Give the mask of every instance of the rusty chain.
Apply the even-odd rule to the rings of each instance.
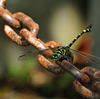
[[[56,66],[47,59],[45,58],[48,57],[52,57],[53,50],[52,52],[51,48],[43,53],[45,55],[38,54],[38,61],[42,67],[49,71],[50,72],[56,74],[62,74],[66,72],[66,71],[75,77],[75,79],[73,83],[74,85],[75,90],[83,97],[89,99],[99,99],[100,97],[100,71],[95,69],[91,67],[86,67],[81,70],[80,70],[74,66],[74,65],[69,62],[65,60],[64,60],[61,62],[58,61],[55,63],[59,65],[57,66]],[[39,50],[47,49],[50,48],[60,46],[64,46],[54,41],[50,41],[46,43],[44,43],[41,39],[37,38],[37,37],[39,30],[39,25],[33,21],[30,17],[21,12],[16,13],[14,14],[10,13],[7,9],[4,9],[4,8],[6,1],[7,0],[0,0],[0,17],[1,17],[8,23],[4,26],[4,30],[6,34],[12,41],[21,46],[27,46],[31,44]],[[21,28],[21,26],[20,22],[22,22],[23,25],[27,26],[30,30],[30,31],[26,29],[25,28],[20,30],[20,35],[19,35],[11,28]],[[84,83],[91,85],[91,88],[94,90],[92,91],[81,84]],[[44,57],[45,56],[47,57]]]

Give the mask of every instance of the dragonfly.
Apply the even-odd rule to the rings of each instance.
[[[90,25],[84,29],[83,30],[80,34],[77,34],[79,35],[75,38],[74,39],[68,46],[60,46],[52,48],[50,48],[52,51],[53,49],[52,59],[56,60],[54,61],[58,61],[67,60],[68,61],[70,57],[74,57],[73,56],[72,52],[79,56],[80,57],[85,58],[83,59],[87,59],[85,60],[96,64],[100,64],[100,58],[96,56],[85,53],[80,51],[69,48],[77,41],[77,39],[83,35],[85,33],[91,32],[92,24]],[[26,53],[26,54],[19,56],[18,60],[22,61],[25,60],[32,59],[36,57],[39,53],[43,53],[45,51],[49,49],[44,49],[44,50],[39,51],[33,50],[29,52]]]

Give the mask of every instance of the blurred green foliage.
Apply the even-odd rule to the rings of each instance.
[[[25,81],[26,82],[28,78],[30,71],[36,67],[37,67],[38,62],[36,61],[38,60],[34,59],[32,60],[22,61],[17,63],[16,65],[15,62],[13,62],[10,64],[9,65],[9,77],[10,77],[18,81],[22,81],[20,82]]]

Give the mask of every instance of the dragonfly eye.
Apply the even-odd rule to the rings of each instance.
[[[54,60],[58,60],[61,59],[61,54],[57,53],[53,53],[52,56],[54,59]]]

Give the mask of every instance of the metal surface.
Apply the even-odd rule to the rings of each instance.
[[[49,49],[42,54],[38,54],[38,61],[42,67],[49,71],[50,72],[56,74],[62,74],[66,72],[68,72],[75,77],[75,79],[73,83],[74,85],[75,90],[83,97],[89,99],[99,99],[100,97],[100,71],[95,69],[91,67],[86,67],[81,70],[80,70],[72,64],[72,60],[69,62],[65,60],[64,60],[61,62],[58,61],[56,62],[58,66],[57,66],[52,63],[45,57],[43,56],[52,57],[53,50]],[[8,24],[4,26],[4,30],[6,34],[12,41],[21,46],[27,46],[31,44],[32,45],[38,49],[38,50],[42,50],[54,47],[61,46],[63,46],[62,45],[54,41],[50,41],[46,43],[45,43],[40,39],[37,38],[37,37],[39,30],[39,25],[33,21],[30,17],[21,12],[15,13],[16,14],[11,14],[8,10],[4,9],[4,6],[6,2],[6,0],[0,0],[0,17],[2,17],[7,23]],[[81,84],[81,83],[85,83],[89,85],[95,91],[92,91]],[[19,35],[10,27],[16,28],[20,28],[20,35]],[[23,25],[27,26],[30,30],[30,31],[24,28],[25,29],[21,29],[21,25],[20,23],[21,21]]]

